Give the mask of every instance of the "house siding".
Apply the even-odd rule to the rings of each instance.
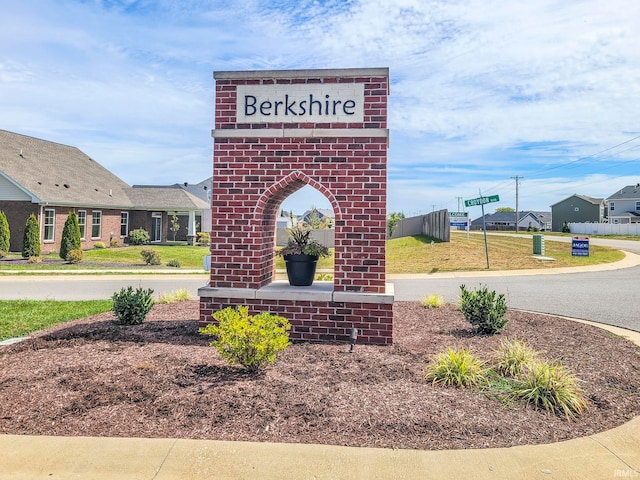
[[[561,232],[565,221],[568,223],[574,222],[578,223],[585,222],[601,222],[600,209],[600,204],[594,204],[576,196],[572,196],[552,206],[552,231],[557,232]],[[576,207],[580,210],[575,211]]]

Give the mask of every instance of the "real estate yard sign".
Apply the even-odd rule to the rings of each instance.
[[[450,226],[455,227],[466,227],[468,224],[468,212],[449,212],[449,217]]]
[[[572,238],[572,256],[589,256],[589,237],[585,236],[576,236]]]

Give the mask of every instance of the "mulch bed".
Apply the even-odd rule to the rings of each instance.
[[[548,443],[592,434],[618,426],[640,413],[640,347],[601,329],[555,317],[509,310],[509,324],[498,336],[476,336],[454,306],[427,310],[414,302],[398,302],[394,308],[394,346],[388,347],[357,345],[350,355],[348,345],[299,343],[291,346],[264,373],[252,376],[239,367],[229,366],[208,343],[210,339],[197,333],[198,301],[155,305],[144,324],[137,326],[118,326],[110,312],[58,326],[23,342],[0,348],[0,433],[69,436],[127,436],[309,443],[373,447],[425,449],[483,448]],[[548,359],[561,361],[582,379],[589,402],[588,411],[574,422],[518,403],[504,404],[476,390],[433,386],[422,377],[427,360],[448,347],[466,346],[487,361],[503,338],[524,340]]]

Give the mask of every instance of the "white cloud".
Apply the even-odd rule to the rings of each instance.
[[[638,168],[638,152],[620,147],[592,160],[578,160],[639,135],[637,99],[640,95],[640,3],[633,0],[508,2],[491,0],[351,0],[252,0],[220,2],[210,0],[170,1],[31,0],[3,5],[0,33],[0,128],[76,145],[130,183],[198,182],[210,175],[213,115],[213,70],[364,67],[389,66],[391,74],[389,176],[389,210],[413,209],[419,202],[427,212],[437,205],[456,206],[458,196],[474,196],[479,189],[501,188],[509,196],[512,175],[524,176],[521,206],[538,210],[574,193],[605,197],[630,182]],[[576,161],[575,166],[559,166]]]

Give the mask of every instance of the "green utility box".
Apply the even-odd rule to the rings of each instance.
[[[533,254],[536,255],[544,255],[545,251],[544,244],[544,236],[540,234],[534,234],[533,237]]]

